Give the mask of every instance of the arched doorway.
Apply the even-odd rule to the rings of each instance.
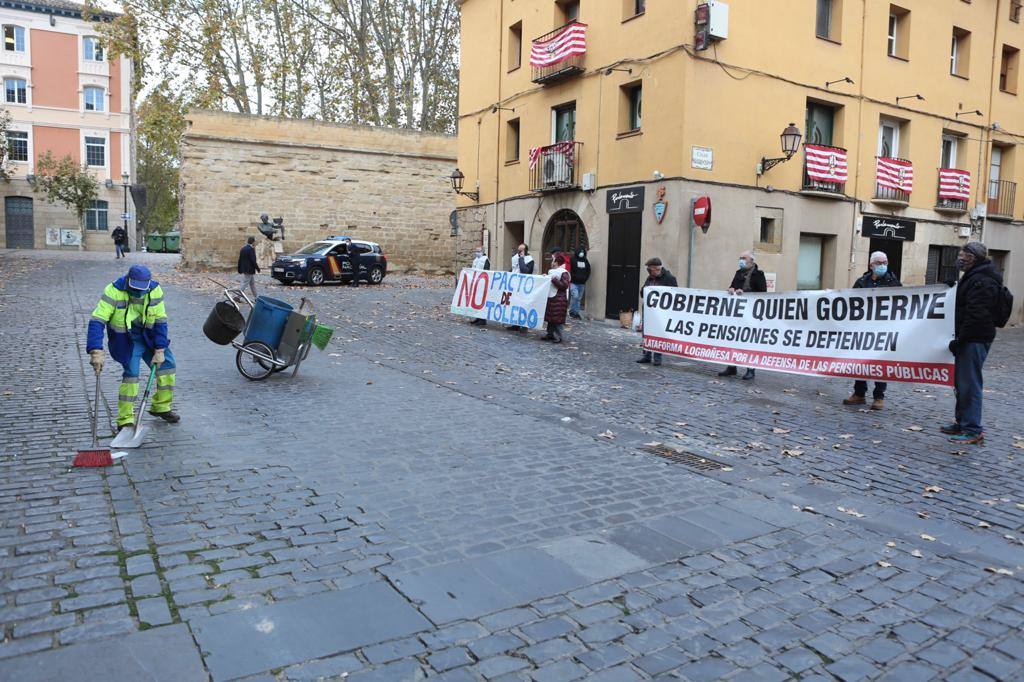
[[[589,240],[585,226],[579,216],[573,211],[569,209],[563,209],[556,212],[551,218],[546,225],[542,242],[542,253],[537,258],[542,261],[542,272],[548,272],[551,252],[555,250],[573,253],[581,248],[589,251]]]

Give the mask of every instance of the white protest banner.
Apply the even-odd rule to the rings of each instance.
[[[953,385],[954,359],[947,346],[953,337],[956,288],[939,285],[923,287],[861,289],[732,295],[718,291],[649,286],[644,292],[644,349],[702,361],[808,375],[845,377],[885,382],[895,381]]]
[[[539,327],[543,320],[551,285],[549,277],[497,271],[489,271],[465,268],[460,273],[451,304],[451,313],[511,325],[515,325],[533,329]]]

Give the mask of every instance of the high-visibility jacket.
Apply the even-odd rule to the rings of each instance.
[[[167,348],[169,344],[167,318],[162,289],[157,281],[151,280],[149,290],[145,293],[128,289],[127,277],[122,277],[106,287],[92,314],[88,329],[87,342],[87,351],[103,348],[103,329],[107,330],[109,354],[122,365],[131,359],[133,347],[131,328],[136,327],[147,347],[155,349]]]

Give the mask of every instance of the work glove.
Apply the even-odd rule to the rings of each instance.
[[[90,364],[94,369],[96,373],[100,373],[104,363],[104,351],[101,349],[96,349],[89,351],[90,361],[89,359]]]
[[[165,353],[164,349],[160,348],[154,351],[152,360],[153,364],[159,368],[165,361]]]
[[[950,352],[954,355],[958,354],[959,346],[959,342],[954,339],[949,342],[948,348]]]

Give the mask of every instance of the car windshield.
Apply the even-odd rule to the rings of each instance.
[[[329,242],[315,242],[317,243],[310,244],[297,251],[296,254],[301,255],[310,255],[318,253],[334,245]]]

